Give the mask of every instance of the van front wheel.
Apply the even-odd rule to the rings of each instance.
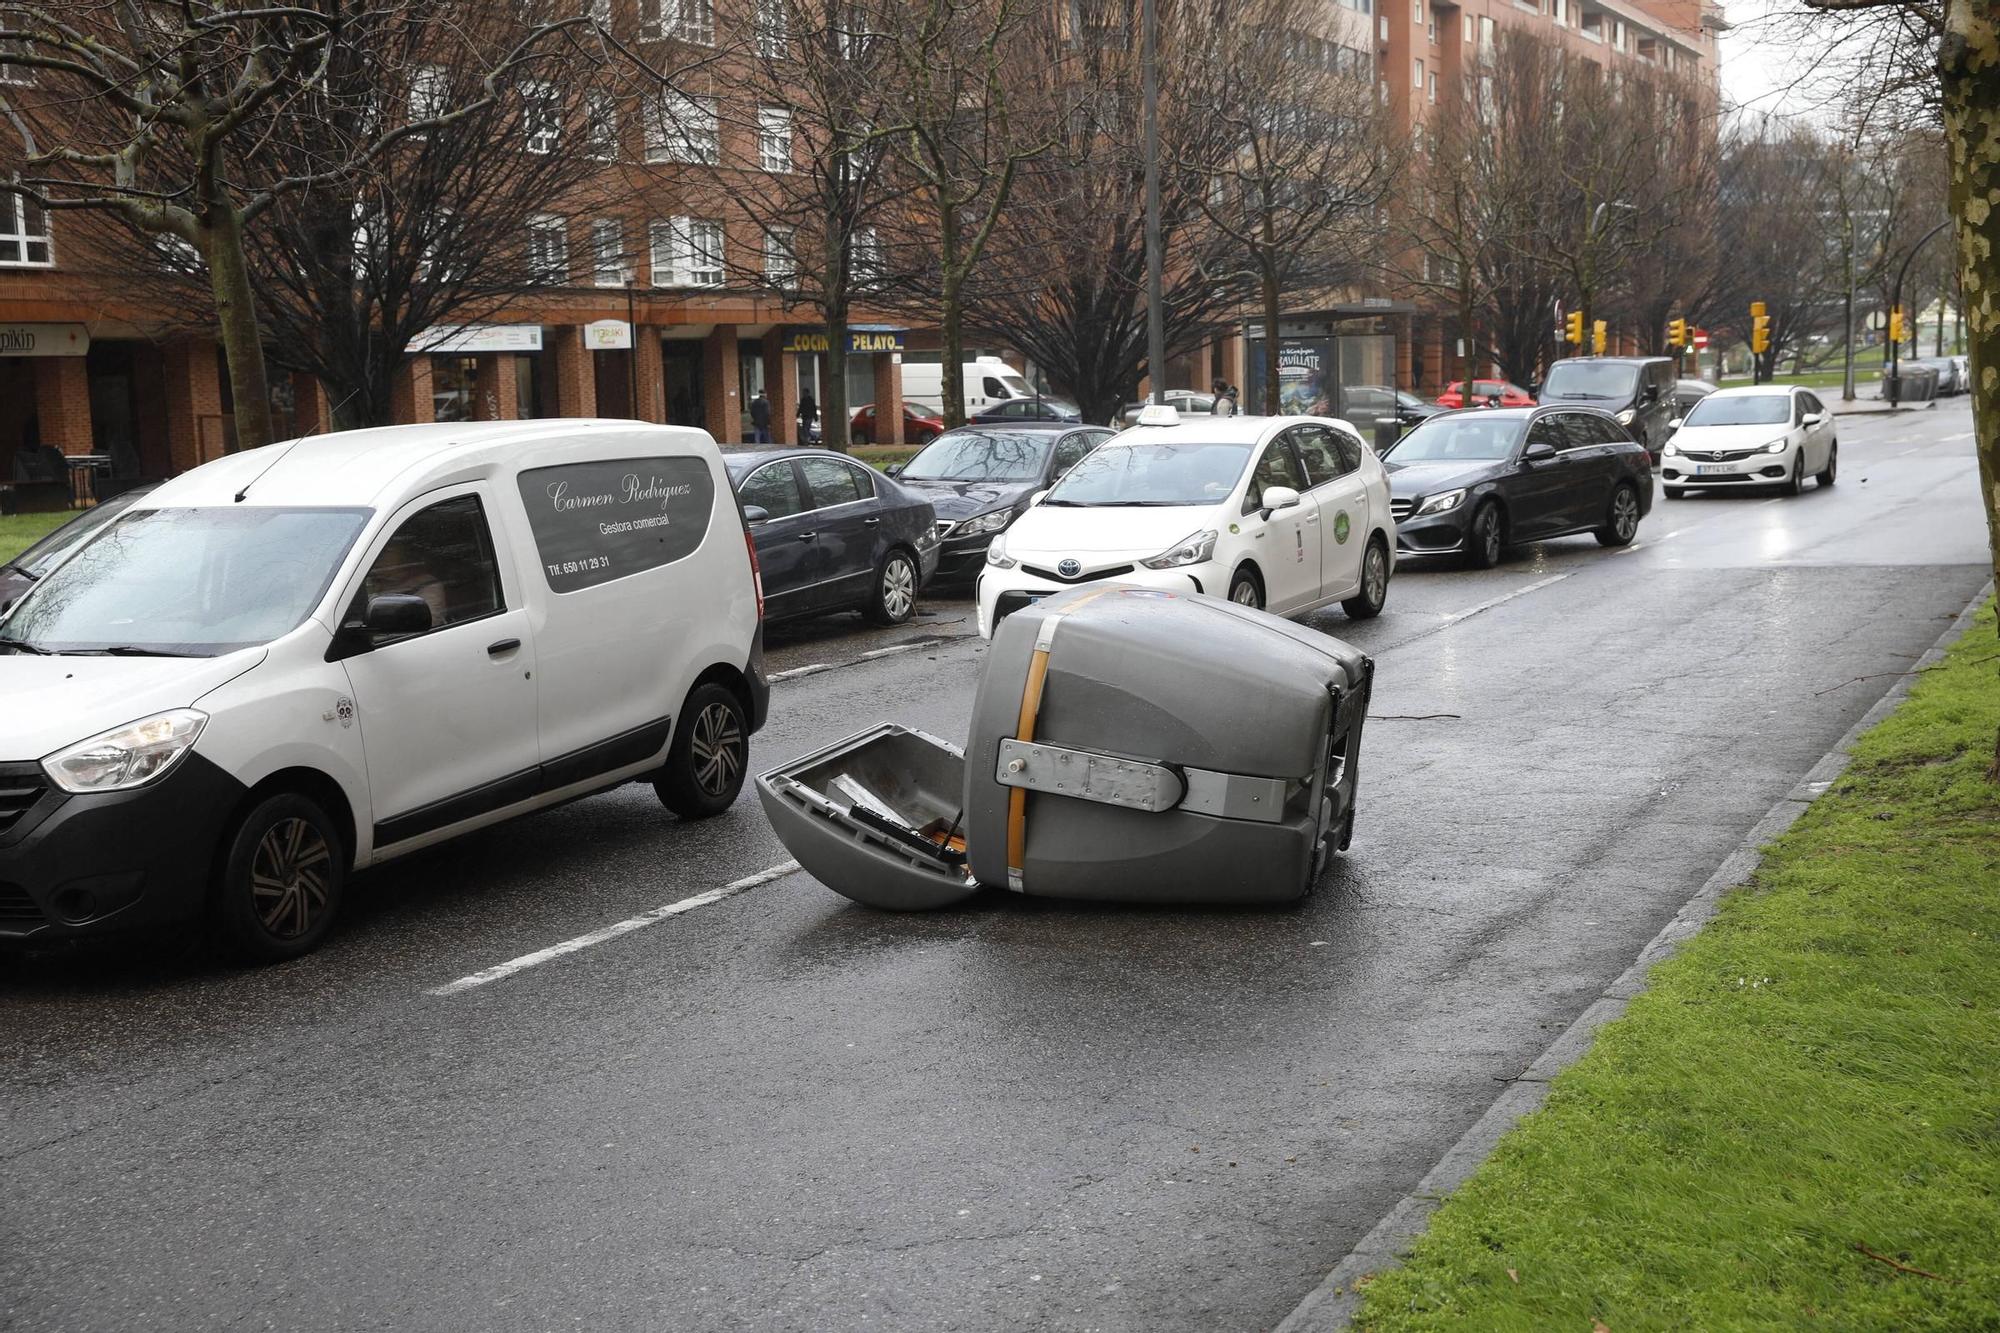
[[[338,911],[343,893],[347,858],[344,843],[331,820],[313,800],[295,793],[280,793],[263,800],[245,815],[226,845],[210,898],[210,918],[227,949],[253,962],[276,962],[306,954],[322,941]]]
[[[741,702],[733,692],[716,682],[701,684],[691,693],[675,733],[666,764],[654,781],[656,793],[667,808],[683,819],[704,819],[724,812],[735,802],[746,776],[749,730]]]

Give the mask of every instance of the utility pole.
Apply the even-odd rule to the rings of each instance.
[[[1843,402],[1853,402],[1856,397],[1856,379],[1854,341],[1855,335],[1854,309],[1855,303],[1855,276],[1853,254],[1853,220],[1851,211],[1847,211],[1844,220],[1842,251],[1845,283],[1844,304],[1844,329]]]
[[[1891,296],[1891,317],[1900,315],[1902,286],[1909,267],[1915,256],[1929,240],[1951,224],[1951,219],[1947,218],[1929,231],[1913,245],[1899,268]],[[1888,388],[1892,407],[1899,405],[1901,389],[1899,367],[1901,335],[1901,327],[1890,329],[1889,347],[1890,361]]]
[[[1152,403],[1164,404],[1166,368],[1163,299],[1163,265],[1160,212],[1161,198],[1158,129],[1158,27],[1157,0],[1142,0],[1142,57],[1145,193],[1145,227],[1147,299],[1148,374]],[[1267,359],[1277,355],[1277,329],[1266,329],[1264,342]],[[1265,411],[1275,411],[1275,404],[1266,406]]]

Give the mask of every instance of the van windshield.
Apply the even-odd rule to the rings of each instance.
[[[1639,368],[1632,365],[1615,365],[1577,360],[1557,362],[1550,370],[1541,397],[1573,399],[1584,398],[1628,401],[1633,397],[1639,380]]]
[[[1103,445],[1075,465],[1051,491],[1042,503],[1058,507],[1185,506],[1211,505],[1223,502],[1234,490],[1251,456],[1248,443],[1191,443]]]
[[[372,511],[364,508],[201,508],[134,510],[109,525],[73,556],[52,569],[0,622],[0,646],[16,652],[181,656],[214,656],[274,640],[298,626],[319,602]]]

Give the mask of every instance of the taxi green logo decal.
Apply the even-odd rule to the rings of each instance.
[[[1238,524],[1232,522],[1229,527],[1229,531],[1232,535],[1239,534],[1241,530]]]
[[[1334,533],[1337,543],[1344,544],[1349,538],[1351,527],[1349,514],[1345,511],[1340,511],[1336,517],[1334,525]]]

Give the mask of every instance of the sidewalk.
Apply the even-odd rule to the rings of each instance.
[[[1939,400],[1934,399],[1904,403],[1892,406],[1886,399],[1865,395],[1849,403],[1835,398],[1822,398],[1827,402],[1835,416],[1869,415],[1916,411],[1934,408]]]

